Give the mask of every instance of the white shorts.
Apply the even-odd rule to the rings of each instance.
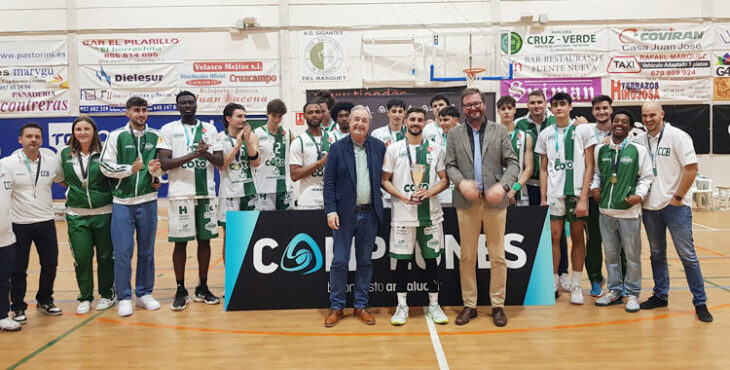
[[[253,194],[255,195],[245,197],[229,198],[218,198],[218,224],[221,226],[225,226],[226,220],[226,212],[231,211],[252,210],[256,209],[257,203],[257,194]]]
[[[548,203],[550,216],[551,219],[560,220],[565,220],[569,222],[583,221],[587,220],[587,217],[578,218],[575,214],[575,209],[579,199],[579,197],[571,196],[567,196],[563,198],[554,198],[548,199]]]
[[[422,255],[424,259],[437,258],[442,252],[444,248],[444,239],[442,223],[426,227],[392,226],[390,237],[390,257],[397,259],[404,259],[409,260],[413,259],[415,250],[415,245],[418,244]]]
[[[264,211],[277,210],[292,210],[294,205],[291,192],[287,192],[280,195],[276,193],[264,193],[258,194],[258,197],[256,205],[256,210]],[[281,199],[277,199],[278,195]]]
[[[215,199],[179,199],[179,200],[169,200],[168,216],[169,238],[169,242],[177,242],[194,240],[196,238],[203,240],[209,240],[218,237],[217,215],[215,203]]]

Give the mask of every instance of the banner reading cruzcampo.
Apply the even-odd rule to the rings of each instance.
[[[175,63],[183,61],[183,53],[182,38],[178,35],[157,35],[155,36],[137,36],[126,38],[111,39],[107,38],[96,38],[79,40],[78,55],[80,65],[97,64],[125,64],[148,63]]]
[[[542,90],[548,100],[556,93],[561,92],[568,93],[572,98],[574,102],[590,102],[594,97],[602,94],[602,86],[600,78],[579,78],[569,79],[523,79],[505,80],[501,81],[500,92],[502,96],[506,95],[510,95],[519,103],[527,103],[529,93],[535,90]]]

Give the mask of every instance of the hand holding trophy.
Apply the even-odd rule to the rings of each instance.
[[[422,164],[413,164],[411,167],[411,174],[414,185],[414,194],[416,189],[418,189],[423,180],[425,173],[426,166]],[[410,198],[411,202],[417,204],[421,204],[421,198],[413,195]]]

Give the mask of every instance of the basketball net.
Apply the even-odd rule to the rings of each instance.
[[[466,77],[466,86],[470,88],[477,87],[479,79],[480,79],[481,75],[485,72],[485,68],[467,68],[463,70]]]

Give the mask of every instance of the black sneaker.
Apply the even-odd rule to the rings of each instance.
[[[559,290],[555,290],[554,293],[555,299],[558,299],[559,295]]]
[[[48,304],[38,304],[36,308],[36,310],[44,314],[52,316],[57,316],[62,315],[62,310],[58,307],[52,302]]]
[[[646,310],[651,309],[663,307],[665,307],[668,305],[668,301],[657,297],[653,295],[644,302],[640,304],[640,309]]]
[[[21,324],[23,324],[27,323],[27,318],[25,310],[14,310],[13,313],[13,320]]]
[[[203,302],[210,305],[220,304],[220,299],[211,293],[206,285],[200,285],[196,287],[194,300],[197,302]]]
[[[185,309],[189,300],[188,290],[181,286],[177,288],[177,290],[171,308],[174,311],[180,311]]]
[[[701,305],[695,306],[695,309],[698,319],[703,322],[711,322],[713,321],[713,317],[708,310],[706,305],[702,304],[704,305]]]

